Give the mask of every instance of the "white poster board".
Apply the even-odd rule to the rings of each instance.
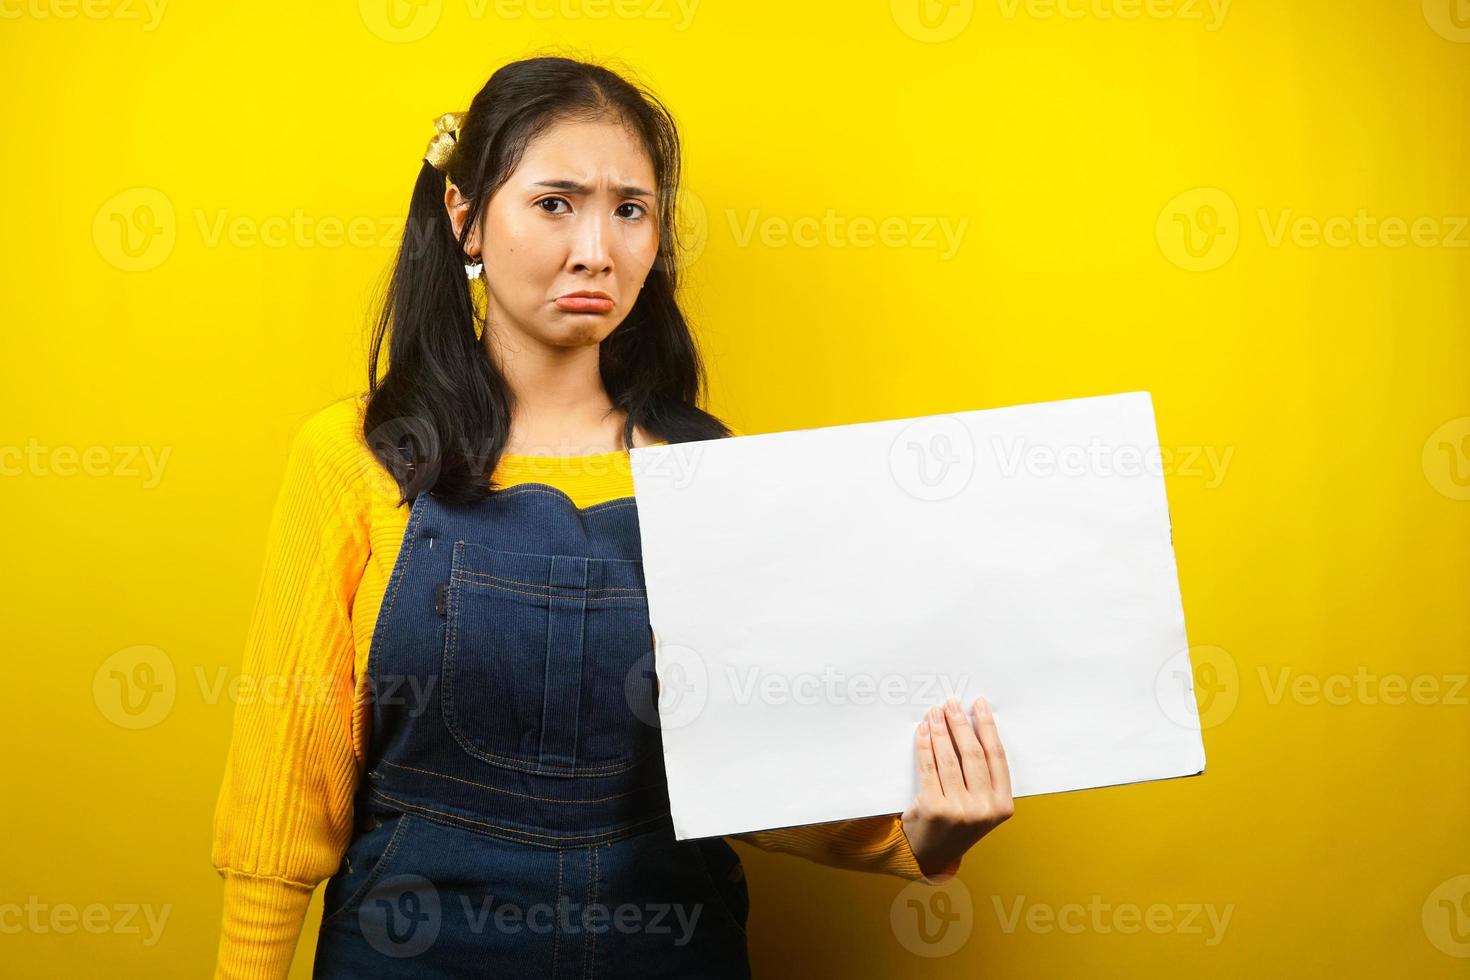
[[[686,839],[902,812],[917,792],[912,737],[927,708],[954,694],[967,709],[982,693],[992,705],[1017,797],[1198,774],[1205,767],[1157,433],[1149,393],[1135,392],[1003,408],[632,449],[631,454],[657,674],[663,747],[676,837]]]

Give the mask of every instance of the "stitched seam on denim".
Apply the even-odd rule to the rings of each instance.
[[[580,594],[582,589],[571,594],[517,589],[495,583],[469,580],[462,574],[458,577],[461,584],[481,589],[490,589],[542,599],[562,598],[569,599],[580,599],[587,602],[640,601],[643,597],[642,589],[638,595],[616,596],[593,596]]]
[[[565,804],[586,804],[606,802],[637,794],[647,789],[647,786],[603,797],[575,799],[552,798],[516,792],[430,770],[397,764],[383,758],[379,764],[428,775],[469,785],[506,795],[546,802]]]
[[[350,910],[363,899],[374,884],[382,877],[382,873],[406,836],[410,815],[402,814],[380,858],[364,882],[359,885],[339,909],[322,920],[322,925],[332,922]]]
[[[567,850],[589,846],[587,842],[568,841],[564,843],[529,839],[526,832],[505,828],[476,826],[477,821],[454,814],[417,806],[424,821],[511,843],[551,850]],[[620,825],[592,843],[611,844],[656,832],[662,827],[672,833],[673,827],[670,813],[666,810],[656,817],[630,824]],[[373,788],[369,793],[369,798],[388,806],[390,798]]]
[[[552,662],[551,647],[558,621],[567,612],[559,607],[555,610],[547,608],[545,644],[543,648],[543,682],[540,727],[540,735],[537,752],[537,771],[555,767],[546,765],[547,753],[545,748],[548,734],[555,727],[551,722],[552,703],[556,687],[552,679]],[[579,621],[585,618],[585,597],[574,615]],[[548,575],[554,572],[555,566],[554,562],[548,566]],[[582,566],[584,579],[586,572],[585,562]],[[575,726],[572,730],[575,737]],[[580,685],[580,669],[578,679]]]
[[[392,611],[401,588],[404,572],[411,557],[416,539],[416,532],[422,520],[424,507],[419,507],[420,499],[426,499],[424,490],[410,508],[410,513],[400,545],[399,554],[390,575],[374,626],[373,635],[370,639],[369,653],[366,673],[371,679],[378,658],[379,638]]]
[[[626,762],[601,766],[552,767],[535,763],[527,763],[518,759],[497,755],[477,747],[462,734],[457,723],[451,699],[451,670],[445,669],[445,693],[441,699],[444,706],[446,724],[456,741],[467,754],[488,763],[532,775],[546,775],[550,773],[566,773],[568,777],[616,775],[634,768],[653,753],[649,746],[640,750],[639,755]]]
[[[555,557],[574,557],[583,558],[588,561],[607,564],[642,565],[642,559],[603,558],[588,556],[564,556],[552,555],[536,552],[522,552],[493,547],[465,539],[461,539],[455,543],[465,545],[466,562],[470,559],[469,549],[489,551],[518,558],[547,559]]]
[[[559,905],[563,879],[563,868],[565,851],[559,850],[557,854],[557,881],[555,897],[555,903]],[[556,968],[558,959],[560,940],[560,928],[554,931],[552,970],[551,974],[552,980],[556,980]]]
[[[469,570],[464,570],[460,573],[463,578],[468,580],[489,579],[514,585],[525,586],[534,589],[551,588],[568,590],[581,593],[612,592],[631,592],[639,594],[645,594],[647,589],[636,587],[606,587],[580,588],[572,586],[545,586],[544,584],[527,582],[486,573]]]
[[[588,840],[602,839],[610,834],[620,833],[627,829],[663,820],[667,814],[630,823],[616,831],[608,831],[596,834],[548,835],[504,826],[397,799],[377,789],[372,791],[384,800],[395,805],[434,814],[438,814],[448,819],[463,821],[503,831],[509,833],[555,841]]]
[[[446,727],[463,750],[472,757],[500,766],[531,774],[545,774],[549,772],[566,772],[574,777],[579,774],[590,775],[612,775],[627,771],[641,763],[646,756],[651,755],[651,748],[646,747],[630,760],[598,766],[575,766],[568,768],[548,767],[538,763],[530,764],[514,758],[503,756],[478,748],[462,733],[457,718],[457,709],[454,697],[454,676],[458,653],[458,634],[460,599],[463,583],[459,578],[466,541],[456,542],[452,552],[450,582],[446,611],[448,627],[445,634],[445,648],[441,653],[444,681],[441,697],[442,713]]]
[[[593,941],[593,931],[585,924],[586,910],[591,908],[594,900],[596,875],[596,845],[587,850],[586,860],[588,868],[585,901],[583,909],[584,945],[584,980],[590,980],[592,973]]]
[[[457,542],[451,553],[451,565],[450,586],[447,591],[446,614],[447,625],[444,648],[441,652],[441,663],[444,675],[444,682],[441,692],[441,712],[446,726],[463,748],[464,740],[460,737],[456,717],[453,679],[458,652],[458,618],[457,614],[459,591],[454,582],[454,571],[458,564],[462,550],[461,545]]]
[[[585,513],[597,511],[619,509],[636,505],[636,499],[632,496],[617,498],[580,509]]]
[[[637,757],[625,763],[596,767],[583,766],[562,768],[528,763],[509,757],[499,756],[479,748],[462,736],[456,725],[451,724],[450,728],[461,748],[470,755],[485,762],[532,775],[546,775],[550,773],[566,773],[571,779],[581,775],[594,776],[616,775],[634,768],[653,753],[649,748],[642,749]]]
[[[555,496],[565,500],[580,512],[584,513],[633,505],[637,502],[631,495],[579,508],[571,496],[558,488],[542,483],[523,483],[496,492],[494,496],[502,497],[526,494],[541,494]]]

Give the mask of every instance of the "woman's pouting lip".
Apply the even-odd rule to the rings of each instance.
[[[561,310],[572,312],[605,313],[613,310],[614,302],[604,294],[595,294],[575,293],[561,296],[554,301]]]

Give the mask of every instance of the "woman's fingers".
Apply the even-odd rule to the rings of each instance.
[[[916,766],[918,774],[919,797],[939,797],[943,795],[932,745],[933,737],[927,714],[920,723],[916,732],[915,741]]]
[[[933,734],[932,740],[935,759],[942,788],[946,796],[958,796],[964,792],[965,784],[959,759],[942,710],[938,707],[932,707],[928,714],[929,724]]]
[[[990,781],[984,750],[970,721],[966,716],[957,699],[950,698],[942,706],[949,732],[957,749],[962,769],[965,786],[972,791],[982,791]]]
[[[902,815],[902,828],[920,868],[928,875],[941,868],[1014,814],[1009,769],[989,704],[982,698],[975,700],[973,726],[957,703],[930,708],[915,734],[915,748],[920,792]]]
[[[983,748],[990,778],[998,794],[1007,800],[1012,797],[1011,780],[1005,750],[1000,740],[994,717],[986,698],[980,697],[974,704],[975,725],[979,740]]]
[[[954,699],[930,709],[916,731],[915,750],[920,800],[949,800],[952,805],[964,805],[967,798],[981,805],[991,799],[1010,803],[1012,795],[1009,767],[994,718],[987,701],[982,696],[973,703],[973,725]]]

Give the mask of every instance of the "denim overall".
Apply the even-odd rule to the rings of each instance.
[[[673,837],[656,709],[657,693],[635,500],[630,496],[580,509],[557,487],[527,482],[470,505],[450,504],[423,492],[415,499],[374,631],[368,665],[374,717],[365,775],[355,798],[356,828],[340,869],[327,883],[313,976],[320,978],[493,978],[749,977],[745,934],[748,896],[738,856],[722,838],[680,842]]]

